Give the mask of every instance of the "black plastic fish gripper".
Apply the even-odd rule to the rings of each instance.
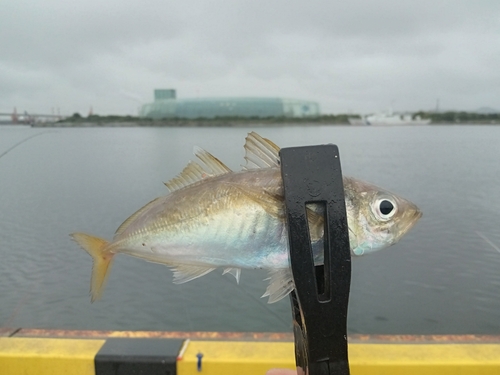
[[[325,145],[289,148],[281,149],[280,154],[290,251],[291,265],[295,289],[290,295],[294,328],[296,362],[299,373],[314,375],[349,375],[347,339],[347,314],[351,275],[351,259],[343,183],[338,146],[330,144]],[[308,225],[307,210],[312,204],[323,209],[315,211],[324,217],[324,265],[315,265]]]

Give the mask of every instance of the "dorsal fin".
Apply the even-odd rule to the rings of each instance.
[[[195,156],[199,158],[206,166],[209,172],[212,176],[224,174],[231,172],[231,169],[224,164],[217,158],[208,152],[198,147],[194,147],[194,152]]]
[[[194,162],[190,161],[188,164],[178,176],[165,183],[168,189],[172,192],[181,188],[188,185],[201,180],[209,176],[209,174],[198,164]]]
[[[267,168],[279,167],[280,163],[279,152],[280,148],[271,141],[262,137],[254,132],[250,132],[246,138],[246,142],[244,146],[246,152],[245,156],[246,164],[243,169],[248,170],[252,169]]]
[[[229,173],[232,171],[218,159],[208,152],[200,148],[196,147],[194,149],[194,154],[204,163],[204,168],[191,160],[181,173],[176,177],[165,183],[170,192],[177,190],[208,177]]]

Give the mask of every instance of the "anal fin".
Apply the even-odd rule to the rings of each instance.
[[[177,265],[172,267],[174,280],[172,281],[176,284],[180,284],[185,283],[205,275],[216,269],[214,268],[204,267],[188,265]]]
[[[239,283],[241,273],[241,269],[239,268],[227,268],[223,270],[223,275],[228,273],[234,276],[237,282],[238,285]]]

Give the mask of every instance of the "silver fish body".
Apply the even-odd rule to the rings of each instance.
[[[94,259],[91,289],[92,301],[99,297],[114,254],[123,253],[173,267],[175,283],[183,283],[204,275],[218,268],[223,268],[225,273],[231,273],[239,280],[241,269],[268,269],[272,278],[265,294],[270,302],[274,302],[286,296],[294,288],[290,269],[287,228],[285,223],[283,189],[279,164],[279,148],[272,142],[250,132],[245,144],[247,164],[242,172],[233,172],[208,152],[199,149],[194,153],[205,165],[190,162],[179,176],[166,183],[172,193],[154,200],[135,213],[120,226],[111,243],[79,232],[71,235]],[[349,177],[343,177],[351,249],[353,256],[373,252],[396,243],[420,218],[421,213],[413,203],[377,187]],[[312,210],[308,210],[310,233],[317,264],[322,262],[323,217]]]
[[[115,253],[124,253],[156,262],[174,265],[179,263],[197,266],[251,268],[284,268],[288,266],[288,253],[286,228],[283,215],[284,206],[282,199],[273,209],[281,213],[276,215],[267,211],[266,202],[258,202],[260,196],[269,192],[282,195],[280,170],[275,168],[224,174],[190,185],[152,202],[148,208],[135,218],[123,233],[117,233],[108,250]]]

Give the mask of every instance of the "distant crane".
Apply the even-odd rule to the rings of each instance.
[[[10,118],[10,123],[15,124],[31,124],[41,119],[55,121],[61,120],[63,118],[60,114],[59,108],[57,108],[57,115],[53,113],[54,111],[52,110],[52,114],[30,114],[25,110],[22,115],[18,114],[16,106],[14,108],[12,113],[0,113],[0,117],[5,117]],[[9,123],[9,120],[2,120],[0,119],[0,123]]]
[[[13,123],[16,124],[17,124],[19,119],[17,113],[17,109],[15,106],[12,114],[11,117]]]

